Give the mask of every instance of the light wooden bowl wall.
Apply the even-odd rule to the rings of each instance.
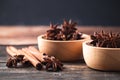
[[[88,67],[99,70],[108,71],[120,71],[120,48],[108,48],[94,47],[87,44],[88,43],[91,41],[85,41],[83,44],[83,56]]]
[[[38,39],[38,45],[40,52],[45,53],[51,56],[54,56],[62,61],[73,61],[78,60],[82,58],[82,43],[87,40],[90,39],[89,35],[83,34],[83,38],[85,39],[78,40],[64,41],[59,41],[51,40],[47,40],[42,38],[43,35],[39,36]]]

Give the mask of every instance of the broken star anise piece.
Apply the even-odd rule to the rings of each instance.
[[[51,71],[55,72],[58,71],[62,71],[63,69],[63,65],[59,60],[52,56],[48,56],[46,54],[44,59],[46,63],[46,65],[45,63],[46,69],[47,71]]]

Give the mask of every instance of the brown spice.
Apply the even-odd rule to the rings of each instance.
[[[24,55],[25,55],[25,56],[31,63],[37,70],[41,70],[43,66],[42,66],[41,62],[39,62],[32,54],[28,54],[30,53],[26,51],[24,47],[22,50],[18,50],[18,52]]]
[[[63,65],[59,60],[52,56],[48,56],[48,55],[44,53],[40,53],[35,47],[31,46],[30,46],[25,50],[27,51],[34,56],[40,61],[41,61],[42,64],[45,65],[47,71],[54,71],[54,72],[58,71],[62,71],[63,69]]]
[[[12,46],[8,46],[6,49],[9,55],[13,57],[11,57],[9,58],[6,64],[6,66],[11,68],[14,67],[14,68],[18,67],[17,64],[17,63],[21,63],[22,65],[26,67],[26,63],[28,67],[29,63],[31,63],[37,70],[41,70],[43,67],[43,65],[45,65],[45,69],[48,71],[54,71],[54,72],[58,71],[62,71],[63,69],[63,65],[59,60],[52,56],[48,56],[48,55],[44,53],[44,54],[39,52],[35,47],[31,46],[27,47],[29,48],[25,48],[19,49],[19,50]]]
[[[45,66],[46,64],[46,70],[49,71],[54,71],[54,72],[58,71],[62,71],[63,69],[63,65],[59,60],[52,56],[50,56],[43,54],[47,57],[44,57],[44,59],[46,63]]]
[[[72,20],[66,21],[68,20],[64,20],[63,24],[60,26],[63,28],[58,28],[57,26],[59,25],[56,25],[50,24],[50,29],[48,30],[47,31],[45,35],[44,36],[45,39],[52,40],[77,40],[82,39],[82,33],[79,32],[79,30],[78,32],[76,27],[77,23],[76,22],[72,22]]]
[[[18,63],[19,63],[19,67],[24,67],[31,66],[30,62],[26,59],[24,55],[18,53],[16,48],[15,48],[11,46],[7,47],[6,48],[7,53],[11,56],[10,57],[7,61],[6,66],[9,67],[18,67]]]
[[[95,32],[94,35],[91,35],[91,39],[94,40],[89,44],[92,44],[94,46],[101,47],[114,48],[120,48],[120,33],[116,33],[116,34],[111,32],[107,33],[106,33],[103,31],[102,31],[99,33]]]
[[[23,59],[24,55],[16,55],[14,56],[9,58],[6,64],[7,67],[17,67],[17,63],[20,63]]]
[[[18,67],[17,64],[17,63],[21,63],[21,65],[26,67],[26,64],[28,66],[30,62],[37,70],[41,70],[42,68],[42,64],[35,58],[30,54],[26,52],[23,51],[25,50],[19,49],[19,50],[12,46],[8,46],[7,48],[6,46],[6,49],[8,53],[11,57],[12,58],[9,58],[6,64],[7,67]],[[15,56],[15,54],[16,54],[16,55]],[[14,56],[13,57],[13,55],[14,55]]]

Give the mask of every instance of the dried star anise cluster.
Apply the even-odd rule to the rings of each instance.
[[[91,39],[94,40],[89,44],[93,44],[91,45],[99,47],[114,48],[120,48],[120,33],[114,34],[116,33],[108,32],[110,33],[106,33],[103,31],[99,32],[101,33],[95,32],[94,35],[91,35]]]
[[[46,70],[49,71],[62,71],[63,69],[63,65],[59,60],[52,56],[47,56],[49,55],[43,54],[45,55],[44,60],[45,60]]]
[[[18,64],[21,64],[19,65],[23,67],[24,65],[24,67],[31,66],[31,64],[28,60],[24,59],[24,55],[16,55],[12,57],[10,57],[7,61],[6,66],[10,68],[13,68],[18,67]]]
[[[75,22],[70,21],[72,20],[66,21],[68,20],[64,20],[63,24],[60,26],[63,28],[58,28],[57,26],[59,25],[56,25],[50,24],[50,28],[51,29],[47,30],[47,32],[44,37],[45,39],[52,40],[77,40],[82,39],[82,33],[79,32],[76,27],[77,23]]]

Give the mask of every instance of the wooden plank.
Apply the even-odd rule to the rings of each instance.
[[[37,37],[40,35],[45,33],[48,28],[48,26],[0,26],[0,31],[1,29],[0,34],[0,45],[24,45],[37,44]],[[88,34],[93,34],[94,31],[98,31],[97,32],[102,30],[109,31],[118,32],[120,31],[120,27],[110,27],[109,25],[109,27],[93,26],[78,26],[78,30],[81,32]]]
[[[44,29],[44,27],[22,27],[18,26],[20,27],[0,27],[0,31],[1,29],[0,34],[0,45],[26,45],[29,44],[27,45],[33,44],[37,44],[37,36],[38,36],[43,33]]]
[[[39,71],[32,67],[28,68],[9,68],[5,67],[5,63],[0,63],[0,79],[3,80],[9,79],[10,80],[17,80],[15,79],[19,80],[23,79],[24,80],[37,80],[35,79],[44,80],[42,79],[47,80],[62,80],[60,79],[64,80],[68,79],[69,80],[97,80],[95,79],[100,80],[118,80],[120,79],[119,72],[103,72],[97,71],[90,69],[87,67],[86,66],[84,63],[72,63],[72,65],[68,63],[65,63],[65,67],[64,71],[60,72],[46,72],[45,70]]]

